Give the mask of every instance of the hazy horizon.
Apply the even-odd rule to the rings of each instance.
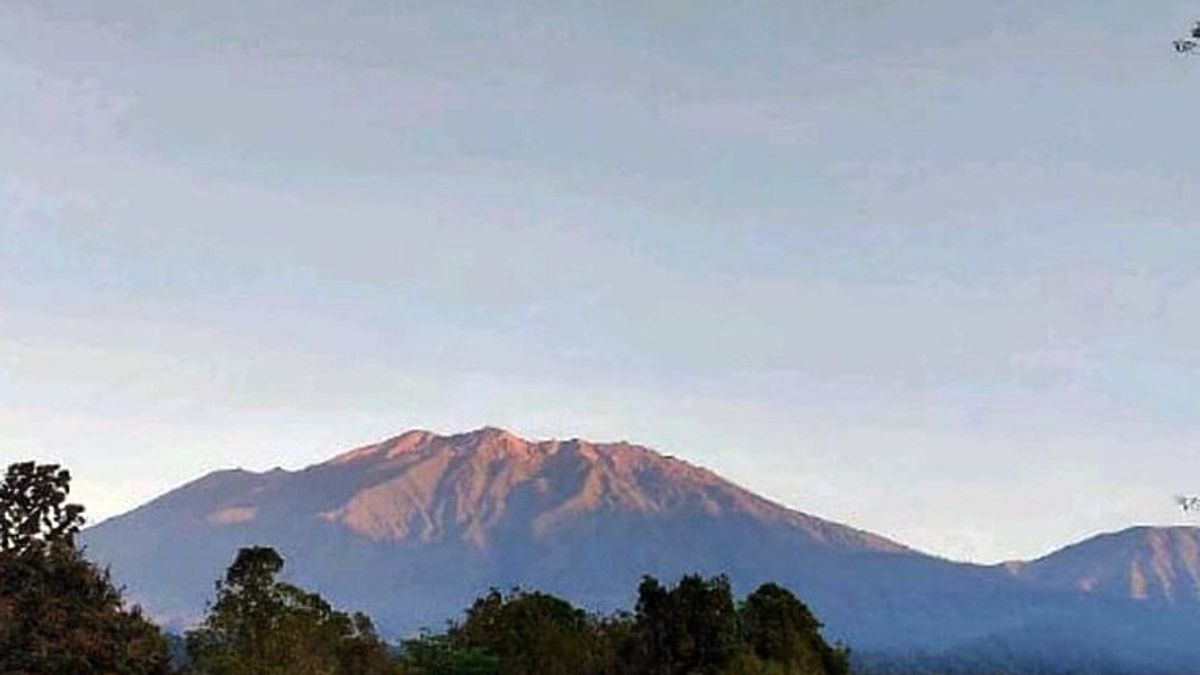
[[[492,424],[531,438],[626,439],[690,461],[794,509],[871,531],[938,555],[984,562],[1034,557],[1095,533],[1140,525],[1197,524],[1174,505],[1172,495],[1200,492],[1200,402],[1192,384],[1200,373],[1199,166],[1188,140],[1200,91],[1200,61],[1171,51],[1199,10],[1189,3],[875,1],[614,6],[574,1],[499,7],[489,3],[289,2],[0,2],[0,458],[62,462],[75,474],[75,495],[96,523],[216,468],[298,468],[415,427],[451,434]]]

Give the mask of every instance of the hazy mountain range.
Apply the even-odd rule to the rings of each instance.
[[[636,582],[646,573],[669,581],[686,572],[727,573],[741,592],[770,579],[795,589],[827,625],[827,633],[872,658],[981,663],[1052,660],[1087,672],[1099,666],[1139,673],[1195,672],[1200,654],[1200,530],[1193,528],[1136,528],[1090,539],[1034,561],[985,566],[943,561],[882,537],[785,508],[693,465],[629,443],[591,443],[581,440],[528,441],[496,428],[449,436],[414,430],[298,471],[217,471],[84,532],[91,556],[111,565],[114,576],[151,615],[176,628],[196,619],[238,545],[272,544],[286,555],[290,577],[344,606],[369,612],[389,636],[442,625],[488,587],[528,586],[560,594],[583,606],[602,611],[631,607]]]

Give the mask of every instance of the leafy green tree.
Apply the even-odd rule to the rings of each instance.
[[[540,592],[516,591],[506,595],[494,589],[468,608],[466,620],[451,631],[451,638],[462,647],[481,649],[498,657],[501,664],[500,675],[573,675],[595,672],[605,655],[592,618],[562,599]]]
[[[649,576],[641,582],[636,613],[599,617],[588,614],[561,599],[539,592],[515,591],[506,594],[493,590],[473,603],[464,620],[440,635],[425,634],[404,644],[401,662],[404,675],[813,675],[848,675],[848,651],[827,645],[820,633],[821,625],[803,603],[784,587],[766,583],[736,606],[726,577],[684,576],[674,588],[667,588]]]
[[[737,612],[728,579],[723,576],[706,579],[697,575],[687,575],[673,588],[668,589],[651,577],[644,578],[639,587],[635,618],[634,672],[650,675],[707,675],[727,672],[742,650]]]
[[[157,628],[143,618],[138,608],[125,609],[120,592],[113,585],[108,574],[87,560],[73,540],[83,523],[83,507],[68,503],[70,473],[58,466],[27,462],[10,465],[0,486],[0,673],[20,675],[163,675],[170,672],[166,641]]]
[[[263,547],[241,548],[223,580],[217,582],[217,598],[200,627],[185,636],[192,671],[205,675],[381,675],[398,672],[386,645],[377,635],[370,620],[365,615],[337,612],[320,596],[276,579],[285,563],[274,549]]]
[[[779,675],[846,675],[849,671],[849,653],[844,649],[834,648],[827,644],[820,633],[821,625],[805,604],[784,587],[769,583],[761,586],[747,597],[740,609],[741,624],[745,638],[755,657],[765,664],[774,664]]]
[[[498,675],[502,672],[499,658],[485,649],[461,645],[448,635],[423,634],[419,638],[404,642],[401,660],[401,675]]]

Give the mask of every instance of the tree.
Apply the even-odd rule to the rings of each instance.
[[[645,577],[639,586],[635,617],[635,671],[652,675],[706,675],[726,672],[738,657],[741,646],[737,613],[728,579],[722,575],[707,580],[697,574],[683,577],[675,588],[667,589],[652,577]]]
[[[0,672],[27,675],[154,675],[170,673],[166,642],[157,628],[142,617],[139,608],[125,609],[120,592],[114,587],[107,572],[90,563],[75,545],[74,537],[84,522],[82,506],[68,503],[70,473],[58,466],[29,462],[10,465],[0,486]]]
[[[276,579],[284,565],[283,559],[274,549],[263,547],[241,548],[222,581],[216,583],[217,597],[200,627],[186,635],[187,652],[194,671],[206,675],[381,675],[398,672],[385,643],[379,639],[370,620],[363,613],[348,614],[334,610],[321,596]]]
[[[406,675],[499,675],[501,671],[501,663],[498,657],[485,649],[461,645],[448,635],[434,635],[426,633],[419,637],[405,642],[401,659],[401,674]]]
[[[708,579],[693,575],[683,577],[675,587],[667,588],[649,576],[640,583],[636,614],[619,613],[605,617],[592,616],[559,598],[544,593],[516,590],[505,595],[494,589],[474,602],[461,623],[451,624],[447,634],[425,634],[404,644],[401,671],[405,675],[760,675],[848,675],[849,651],[829,646],[820,635],[821,625],[803,603],[781,585],[764,584],[737,606],[724,576]]]
[[[0,551],[19,555],[50,543],[74,544],[74,537],[83,525],[83,506],[66,502],[69,493],[70,473],[57,465],[38,465],[33,462],[10,464],[0,488]]]
[[[499,657],[501,675],[572,675],[595,672],[605,657],[592,618],[562,599],[540,592],[515,591],[506,595],[493,588],[487,595],[478,599],[468,611],[465,621],[451,630],[451,639],[461,647],[481,650]]]
[[[779,664],[781,675],[846,675],[849,671],[849,653],[844,649],[834,648],[827,644],[820,634],[821,625],[806,605],[785,588],[771,583],[761,586],[747,597],[739,610],[744,638],[756,657],[763,662]]]

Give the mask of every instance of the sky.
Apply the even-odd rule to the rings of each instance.
[[[62,462],[93,521],[119,513],[215,468],[299,468],[414,427],[452,433],[494,424],[528,437],[631,440],[704,466],[792,508],[861,527],[948,558],[986,562],[1033,557],[1093,534],[1140,524],[1188,524],[1171,496],[1200,491],[1200,172],[1194,130],[1200,95],[1200,63],[1170,49],[1200,11],[1193,2],[904,0],[530,2],[0,0],[0,459]]]

